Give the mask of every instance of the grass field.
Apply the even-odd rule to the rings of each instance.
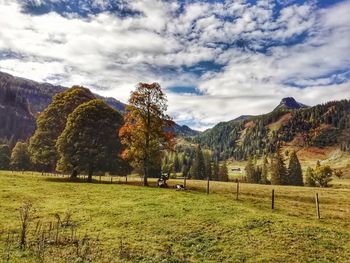
[[[129,179],[127,186],[123,179],[114,178],[114,183],[110,184],[110,178],[103,177],[100,183],[97,177],[95,183],[71,182],[66,178],[27,173],[0,172],[0,244],[1,262],[174,262],[350,262],[350,195],[349,180],[334,181],[336,187],[328,189],[241,184],[239,200],[235,199],[236,183],[211,182],[209,195],[204,194],[206,182],[187,180],[188,191],[179,191],[149,187],[140,187],[140,178]],[[24,201],[31,201],[33,207],[31,223],[29,225],[27,249],[23,251],[18,248],[17,236],[20,229],[19,210]],[[67,222],[59,232],[58,242],[50,242],[52,224],[57,221],[58,214],[62,220]],[[320,196],[321,220],[316,220],[315,213],[314,196],[317,191]],[[276,210],[271,210],[271,191],[273,187],[276,193]],[[46,237],[37,239],[38,221]],[[170,185],[183,181],[170,179]]]

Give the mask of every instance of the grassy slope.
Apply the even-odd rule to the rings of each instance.
[[[276,187],[276,210],[271,212],[269,195],[271,186],[241,184],[242,193],[239,201],[234,200],[235,183],[213,183],[209,197],[202,192],[206,182],[189,181],[190,191],[138,187],[134,185],[72,183],[63,178],[45,177],[27,174],[14,174],[7,172],[0,172],[0,234],[4,235],[9,230],[18,230],[18,209],[24,200],[31,200],[36,208],[36,220],[51,222],[55,213],[73,212],[73,217],[79,224],[79,231],[94,235],[101,234],[104,256],[95,261],[118,262],[123,260],[112,252],[118,248],[121,237],[128,247],[131,262],[299,262],[346,262],[350,257],[350,189],[319,189],[295,187]],[[322,220],[316,221],[314,214],[313,196],[316,191],[320,192]],[[12,262],[36,262],[34,255],[17,253],[12,258]],[[63,257],[56,258],[54,253],[48,256],[49,262],[65,262]]]

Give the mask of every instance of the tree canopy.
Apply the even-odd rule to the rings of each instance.
[[[144,176],[144,185],[148,185],[147,179],[153,169],[161,166],[162,154],[164,150],[173,150],[175,144],[174,135],[170,130],[174,123],[165,113],[167,109],[167,101],[166,97],[158,83],[146,84],[148,83],[138,83],[136,90],[132,92],[129,100],[129,104],[126,108],[126,114],[124,118],[125,124],[120,130],[119,134],[123,143],[126,147],[122,155],[124,159],[131,161],[134,167],[142,171]]]
[[[29,169],[31,165],[30,158],[28,150],[28,146],[27,143],[21,142],[17,142],[15,146],[12,151],[11,158],[11,167],[16,170],[29,170]]]
[[[97,171],[102,172],[109,172],[123,174],[128,173],[128,164],[119,157],[122,150],[122,145],[118,136],[119,129],[123,124],[123,118],[120,113],[113,109],[104,102],[100,100],[95,99],[80,105],[69,115],[66,126],[62,133],[57,140],[56,146],[58,150],[59,158],[57,169],[61,171],[71,171],[84,172],[88,173],[88,178],[91,182],[93,173]]]
[[[81,104],[94,99],[94,95],[88,89],[74,85],[73,87],[55,95],[51,103],[39,116],[37,120],[37,128],[33,136],[30,138],[29,149],[33,163],[42,169],[48,170],[52,170],[55,168],[57,160],[57,152],[55,146],[57,139],[65,128],[68,116]]]

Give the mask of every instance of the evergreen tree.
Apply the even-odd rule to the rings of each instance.
[[[270,183],[268,179],[268,161],[265,155],[263,162],[261,173],[261,177],[260,182],[262,184],[268,184]]]
[[[220,165],[219,174],[219,180],[224,182],[228,182],[228,170],[226,161],[225,160],[221,166]]]
[[[91,182],[93,173],[98,171],[114,173],[124,175],[129,172],[129,165],[119,157],[122,147],[117,133],[123,123],[123,117],[117,111],[113,109],[104,102],[100,100],[92,100],[77,107],[68,119],[66,127],[58,139],[56,144],[59,155],[58,170],[63,171],[71,171],[73,178],[79,172],[84,172],[88,173],[88,181]]]
[[[210,180],[213,180],[213,173],[212,168],[212,164],[209,160],[209,162],[206,162],[206,176],[210,178]]]
[[[219,163],[216,161],[213,162],[212,180],[219,181]]]
[[[198,145],[196,149],[195,157],[192,164],[191,171],[191,175],[193,179],[197,179],[201,180],[202,179],[206,179],[207,175],[206,174],[206,170],[204,158],[202,150],[200,145]]]
[[[279,150],[277,152],[274,157],[271,166],[271,184],[276,185],[286,185],[288,182],[287,174],[287,170],[285,166],[284,160]]]
[[[302,169],[298,158],[295,151],[293,151],[290,156],[290,159],[288,169],[288,184],[291,185],[302,186],[303,184],[303,180]]]
[[[174,160],[173,169],[175,173],[177,173],[181,171],[180,160],[179,162],[178,154],[175,152]]]
[[[12,151],[11,158],[11,167],[15,170],[29,170],[31,165],[30,158],[28,150],[28,146],[27,143],[21,142],[17,142],[15,146]]]
[[[249,158],[247,164],[245,168],[247,180],[248,183],[258,183],[259,181],[257,177],[257,173],[256,168],[251,158]]]
[[[8,170],[10,167],[11,153],[10,149],[8,145],[0,145],[0,170]]]

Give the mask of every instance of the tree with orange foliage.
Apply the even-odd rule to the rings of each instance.
[[[134,167],[142,171],[144,176],[144,185],[148,187],[148,177],[150,177],[150,171],[154,168],[159,167],[164,150],[173,150],[175,145],[175,140],[174,135],[171,129],[174,123],[169,116],[165,114],[167,107],[167,101],[166,97],[158,83],[146,84],[148,83],[138,83],[136,90],[132,92],[129,100],[129,104],[126,108],[127,113],[124,118],[124,124],[119,132],[120,137],[125,149],[122,154],[122,158],[131,162]]]

